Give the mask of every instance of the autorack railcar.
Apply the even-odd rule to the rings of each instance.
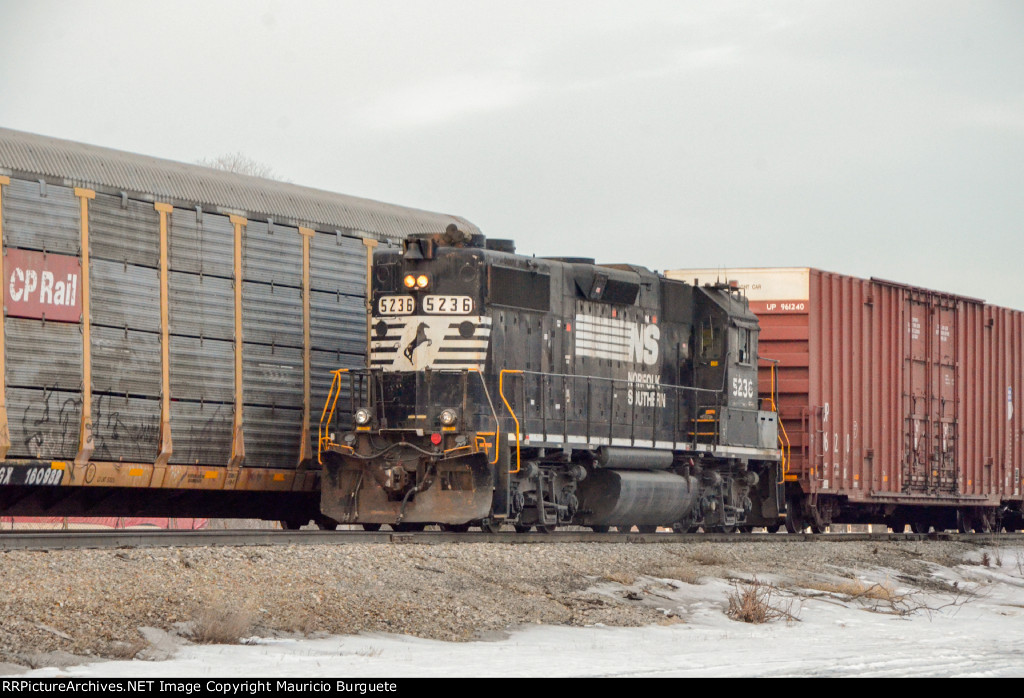
[[[441,229],[451,222],[474,232],[476,228],[461,218],[0,128],[0,271],[5,299],[0,324],[0,511],[5,515],[71,515],[253,517],[283,520],[294,526],[318,517],[319,468],[316,462],[315,420],[326,397],[333,368],[364,365],[366,350],[366,282],[369,257],[374,246],[395,244],[408,233]]]

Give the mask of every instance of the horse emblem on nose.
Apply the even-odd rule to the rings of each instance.
[[[432,340],[428,338],[426,333],[427,325],[425,322],[421,322],[418,327],[414,339],[405,347],[403,354],[410,363],[412,362],[412,356],[417,347],[425,343],[428,345],[432,344]]]

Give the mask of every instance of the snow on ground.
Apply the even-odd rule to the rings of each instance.
[[[253,677],[500,677],[577,676],[600,677],[769,676],[938,676],[979,677],[1024,675],[1024,547],[978,550],[973,563],[950,568],[935,566],[931,579],[914,587],[885,569],[854,571],[857,581],[837,577],[835,588],[795,589],[784,579],[761,580],[777,584],[770,603],[798,619],[751,624],[730,619],[725,612],[729,596],[746,587],[735,581],[702,578],[699,584],[644,578],[630,585],[602,583],[597,590],[620,599],[629,595],[664,609],[667,624],[637,628],[532,626],[512,630],[504,637],[458,644],[381,634],[304,639],[253,638],[243,645],[181,645],[167,661],[120,661],[32,670],[21,677]]]

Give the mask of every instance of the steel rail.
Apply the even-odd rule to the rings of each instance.
[[[616,544],[771,543],[825,542],[830,543],[861,542],[912,542],[945,541],[976,543],[1024,543],[1024,535],[1007,533],[967,534],[944,532],[923,534],[905,533],[828,533],[824,534],[710,533],[598,533],[583,531],[558,531],[550,533],[482,532],[457,533],[436,531],[412,532],[318,531],[245,530],[159,531],[120,530],[116,531],[30,531],[16,530],[0,531],[0,551],[27,550],[102,549],[161,547],[228,547],[251,546],[381,544],[406,543],[426,545],[459,543],[520,544],[577,544],[581,543]]]

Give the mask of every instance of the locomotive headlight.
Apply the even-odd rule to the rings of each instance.
[[[371,416],[369,411],[365,408],[360,408],[355,411],[353,417],[356,425],[363,426],[369,423]]]
[[[428,285],[429,281],[427,276],[422,274],[417,277],[415,282],[417,288],[423,289]]]
[[[403,281],[405,286],[410,289],[415,288],[416,284],[416,276],[412,274],[409,274],[405,276]]]
[[[457,420],[457,415],[455,411],[451,409],[444,409],[439,416],[440,423],[444,426],[452,426]]]

